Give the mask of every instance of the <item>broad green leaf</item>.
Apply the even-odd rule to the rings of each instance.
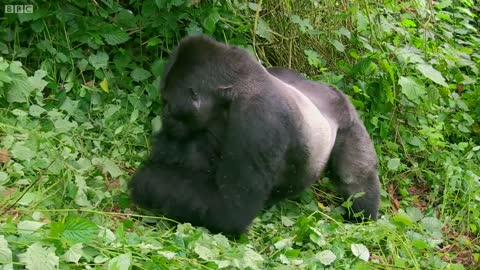
[[[251,249],[247,248],[244,254],[243,260],[244,268],[249,267],[252,269],[263,269],[263,262],[264,260],[262,256],[258,253]]]
[[[400,212],[396,214],[392,217],[392,219],[395,223],[404,225],[408,226],[412,226],[414,224],[411,218],[403,212],[404,213]]]
[[[7,181],[8,177],[8,174],[6,172],[0,171],[0,184],[2,184],[2,183]]]
[[[334,39],[335,40],[330,40],[330,43],[335,47],[337,51],[342,52],[346,51],[345,50],[345,48],[343,44],[338,40]]]
[[[21,143],[16,143],[10,151],[13,158],[20,160],[31,160],[36,156],[36,152],[31,149],[25,145],[19,144]]]
[[[7,264],[8,262],[12,262],[12,252],[10,248],[8,247],[8,243],[4,236],[5,235],[0,235],[0,262],[4,263],[2,264],[5,270],[6,269],[11,269],[13,270],[13,268],[12,264]],[[1,266],[0,268],[1,270]]]
[[[110,270],[129,270],[132,262],[131,253],[128,253],[117,256],[109,261],[107,269]]]
[[[10,103],[16,102],[19,103],[23,103],[27,102],[31,92],[34,90],[33,88],[27,79],[24,79],[14,78],[9,87],[7,91],[7,101]]]
[[[452,5],[452,1],[450,0],[442,0],[437,2],[436,2],[434,6],[437,9],[443,9],[448,7]]]
[[[88,65],[88,61],[85,59],[80,59],[82,60],[78,61],[78,64],[77,64],[80,71],[85,71]]]
[[[108,119],[116,114],[121,108],[119,105],[113,104],[107,104],[109,105],[105,106],[104,117],[106,119]]]
[[[359,258],[364,261],[368,261],[370,256],[369,250],[368,249],[365,245],[361,244],[351,244],[351,250],[354,256]]]
[[[278,250],[280,250],[291,247],[293,243],[293,238],[285,238],[278,241],[274,244],[274,247]]]
[[[33,221],[25,220],[24,221],[20,221],[17,225],[17,230],[19,234],[30,234],[36,231],[46,224],[42,222]]]
[[[438,84],[444,86],[444,87],[448,87],[448,85],[445,80],[441,73],[435,69],[430,65],[425,63],[421,63],[423,64],[418,64],[416,67],[424,76]]]
[[[151,76],[151,73],[148,71],[142,68],[136,68],[131,72],[131,76],[134,81],[138,82],[143,81],[147,79]]]
[[[419,80],[415,78],[410,76],[408,77],[401,76],[398,81],[399,85],[401,86],[401,90],[404,95],[410,100],[418,104],[419,104],[426,93],[425,87]]]
[[[2,71],[0,71],[0,81],[7,83],[9,83],[13,80],[12,79],[6,72]]]
[[[425,62],[422,57],[421,55],[421,51],[413,47],[406,47],[402,48],[396,48],[393,50],[398,59],[402,62],[407,63],[423,63]]]
[[[285,216],[281,216],[281,221],[284,226],[289,227],[290,227],[296,223],[289,218]]]
[[[441,236],[442,234],[442,228],[443,226],[441,221],[434,217],[426,217],[421,220],[422,226],[423,224],[424,229],[435,235]]]
[[[72,243],[87,243],[91,240],[96,237],[99,230],[98,226],[92,222],[88,220],[78,217],[74,217],[72,218],[68,218],[64,226],[63,234],[64,238]]]
[[[41,117],[39,116],[43,113],[47,111],[43,108],[39,106],[34,104],[29,107],[29,114],[34,117]]]
[[[83,254],[83,244],[81,243],[76,243],[69,248],[62,257],[66,262],[77,263],[78,263]]]
[[[212,33],[215,31],[217,22],[220,20],[220,16],[217,10],[218,9],[212,9],[209,13],[207,17],[203,20],[202,24],[207,33]]]
[[[107,43],[110,45],[117,45],[125,42],[129,40],[129,36],[126,32],[119,29],[118,30],[113,32],[109,33],[102,34],[102,35]]]
[[[195,246],[194,251],[200,258],[207,261],[217,258],[219,254],[219,250],[216,248],[210,247],[206,247],[198,243]]]
[[[104,52],[98,52],[97,54],[93,54],[89,56],[89,61],[94,68],[97,69],[106,68],[108,64],[109,56]]]
[[[297,15],[293,15],[291,18],[292,22],[298,25],[302,33],[306,33],[308,29],[309,30],[312,30],[313,28],[309,20],[307,19],[303,19],[301,18]]]
[[[132,112],[132,114],[131,114],[129,122],[131,123],[135,122],[138,118],[139,114],[139,110],[138,109],[134,109]]]
[[[400,159],[398,158],[391,158],[393,159],[389,159],[387,166],[389,170],[393,171],[397,170],[401,163],[400,164]]]
[[[332,251],[328,250],[325,250],[320,252],[315,255],[315,258],[319,260],[322,264],[327,266],[331,264],[336,260],[336,256]]]
[[[271,28],[269,26],[266,21],[260,18],[256,29],[256,34],[261,37],[271,42],[272,40],[272,36],[271,32],[272,32]]]
[[[307,57],[308,63],[312,66],[318,68],[324,66],[324,62],[320,57],[320,55],[316,52],[315,51],[306,49],[305,51],[304,49],[304,53]]]
[[[199,34],[203,33],[203,30],[199,25],[194,22],[190,22],[189,26],[186,29],[188,37],[189,36],[197,34]]]
[[[25,264],[25,268],[29,270],[54,270],[58,269],[59,263],[59,257],[55,255],[55,247],[43,247],[41,243],[36,242],[31,245],[27,248],[26,252],[18,254],[19,261]]]
[[[68,115],[74,115],[80,101],[79,100],[75,100],[69,99],[71,98],[67,96],[64,101],[60,107],[60,109],[66,112],[67,112]]]
[[[26,72],[25,71],[22,67],[22,63],[18,61],[12,61],[10,64],[9,68],[12,73],[20,75],[27,76]]]
[[[423,214],[422,213],[418,208],[414,207],[408,207],[406,210],[407,215],[411,218],[412,222],[414,222],[415,223],[423,218]]]
[[[104,169],[114,178],[116,178],[124,173],[114,162],[110,160],[106,160],[104,163]]]
[[[77,127],[78,125],[75,121],[72,122],[65,119],[59,119],[54,122],[55,129],[56,127],[57,132],[64,133],[69,131]]]

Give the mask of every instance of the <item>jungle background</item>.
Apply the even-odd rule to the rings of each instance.
[[[71,0],[33,1],[2,1],[0,17],[0,269],[352,269],[479,269],[480,265],[480,74],[480,2],[472,0],[407,0],[403,1],[359,0],[352,1],[280,0],[247,1],[237,0]],[[285,201],[265,211],[256,219],[248,232],[236,240],[212,234],[205,229],[175,222],[135,208],[128,197],[127,184],[132,174],[149,151],[151,133],[161,128],[159,82],[167,58],[181,37],[203,32],[221,41],[247,49],[266,66],[282,66],[294,68],[312,79],[334,85],[346,93],[359,111],[372,138],[378,155],[382,189],[381,218],[375,222],[352,224],[342,221],[341,212],[349,203],[339,202],[326,177],[296,200]],[[13,13],[11,4],[21,6]]]

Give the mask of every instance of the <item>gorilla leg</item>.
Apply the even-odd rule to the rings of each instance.
[[[334,175],[334,182],[341,194],[346,198],[361,192],[366,193],[358,198],[354,198],[352,207],[354,212],[359,212],[363,211],[363,216],[376,220],[379,206],[380,195],[379,192],[379,181],[377,171],[377,164],[376,155],[371,141],[365,128],[361,122],[357,120],[347,129],[339,129],[337,135],[337,139],[331,154],[330,167],[331,171]]]

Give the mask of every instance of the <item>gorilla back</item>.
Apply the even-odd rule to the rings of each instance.
[[[174,154],[177,158],[185,154],[183,166],[165,166],[166,161],[152,157],[133,178],[130,187],[133,200],[144,207],[157,210],[166,215],[206,227],[215,231],[237,234],[243,232],[262,208],[285,198],[298,195],[318,179],[327,166],[336,177],[335,182],[341,195],[348,198],[360,192],[364,196],[355,196],[352,207],[354,212],[363,212],[364,217],[377,218],[379,199],[379,185],[376,154],[368,134],[357,113],[345,95],[329,86],[308,80],[290,69],[276,68],[266,69],[244,50],[217,42],[205,36],[194,36],[183,39],[170,58],[162,78],[161,93],[165,106],[162,113],[162,119],[165,124],[161,133],[173,143],[198,144],[197,138],[207,137],[206,145],[215,149],[210,150],[202,147],[194,151],[195,157],[190,159],[188,151]],[[195,181],[195,174],[187,173],[197,167],[189,161],[197,160],[204,153],[217,153],[208,173],[202,172],[199,180]],[[166,140],[160,140],[155,143],[155,149],[167,148],[170,142]]]

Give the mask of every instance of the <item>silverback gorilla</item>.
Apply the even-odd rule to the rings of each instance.
[[[279,68],[266,69],[243,49],[223,44],[205,36],[194,36],[183,39],[171,56],[164,72],[160,90],[163,103],[162,116],[163,128],[155,137],[152,154],[133,177],[129,187],[133,201],[140,206],[157,211],[177,220],[205,227],[215,232],[238,234],[244,231],[263,208],[285,198],[294,197],[314,183],[328,167],[332,174],[340,194],[347,198],[360,192],[364,196],[355,196],[352,207],[354,212],[363,212],[363,216],[376,220],[379,204],[379,182],[377,172],[377,158],[371,141],[364,126],[354,108],[345,95],[330,86],[307,80],[301,75],[289,69]]]

